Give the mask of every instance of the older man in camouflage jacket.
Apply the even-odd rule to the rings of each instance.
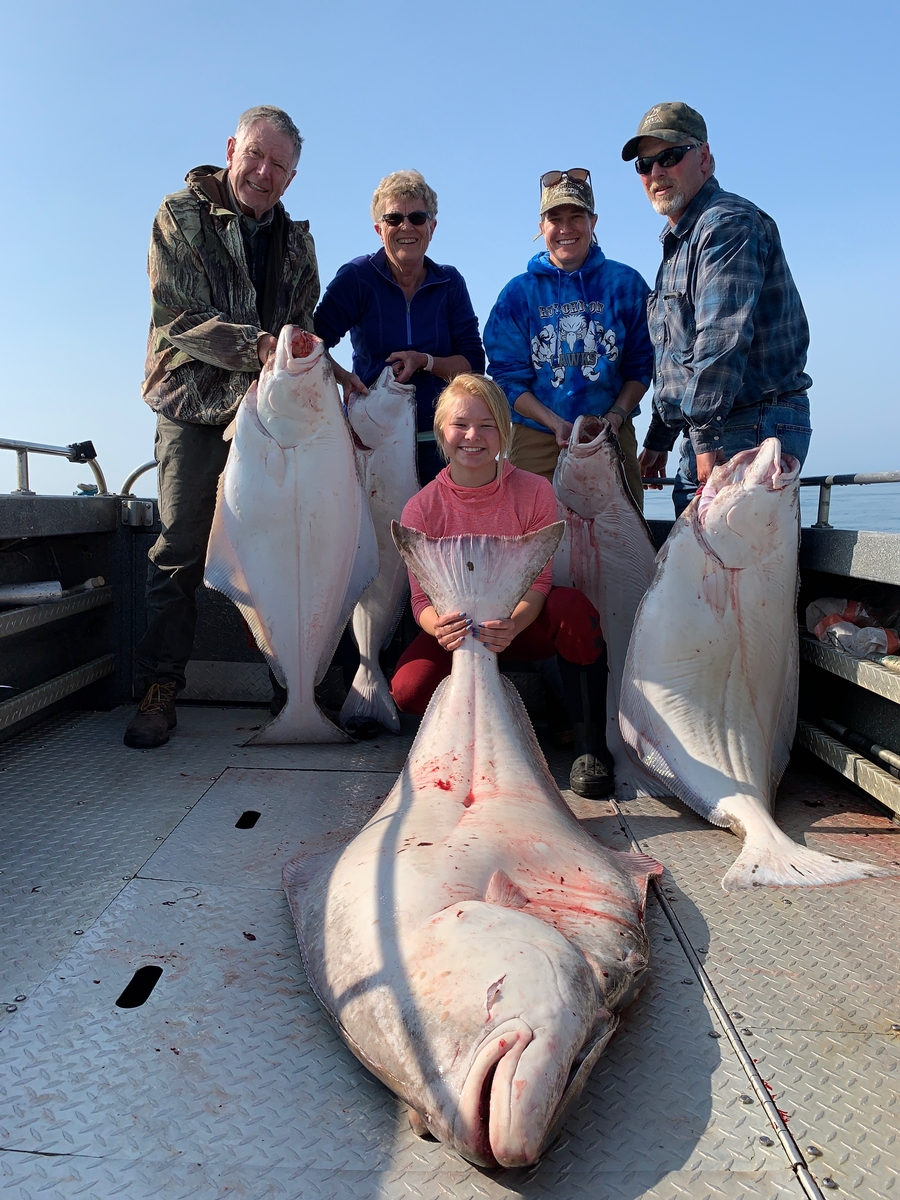
[[[303,140],[293,122],[282,109],[262,105],[244,112],[227,144],[226,169],[203,165],[188,173],[186,188],[165,198],[153,224],[148,267],[151,291],[151,318],[143,398],[157,414],[156,456],[159,467],[159,507],[163,531],[151,550],[147,592],[148,628],[135,651],[135,680],[143,699],[125,734],[125,745],[146,749],[164,744],[176,722],[174,696],[185,686],[185,668],[191,654],[196,620],[195,590],[201,583],[218,482],[229,449],[221,436],[287,323],[311,329],[319,282],[313,241],[306,221],[292,221],[279,201],[295,175]]]

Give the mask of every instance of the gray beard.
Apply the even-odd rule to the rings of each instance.
[[[651,203],[656,212],[661,215],[668,216],[680,212],[686,205],[686,199],[684,193],[680,192],[670,193],[662,197],[651,197]]]
[[[680,212],[685,206],[684,192],[670,192],[666,196],[654,197],[650,198],[650,202],[661,217],[671,216],[675,212]]]

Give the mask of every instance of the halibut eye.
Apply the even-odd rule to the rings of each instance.
[[[474,564],[470,561],[469,560],[466,564],[468,570],[470,571],[474,571]]]

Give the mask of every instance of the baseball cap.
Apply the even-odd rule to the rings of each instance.
[[[588,213],[595,214],[594,197],[590,182],[574,179],[564,173],[559,181],[549,186],[543,188],[541,196],[540,217],[555,206],[567,204],[575,205],[586,209]]]
[[[675,144],[683,143],[685,137],[693,139],[702,144],[708,141],[706,124],[701,114],[683,102],[676,101],[660,103],[654,106],[642,117],[638,127],[637,134],[626,142],[622,151],[622,159],[626,161],[637,157],[639,141],[644,137],[652,137]]]

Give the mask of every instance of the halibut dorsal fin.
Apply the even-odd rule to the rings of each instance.
[[[488,883],[485,895],[485,901],[490,904],[516,909],[523,908],[528,902],[528,898],[519,886],[514,883],[502,869],[498,869],[493,872]]]

